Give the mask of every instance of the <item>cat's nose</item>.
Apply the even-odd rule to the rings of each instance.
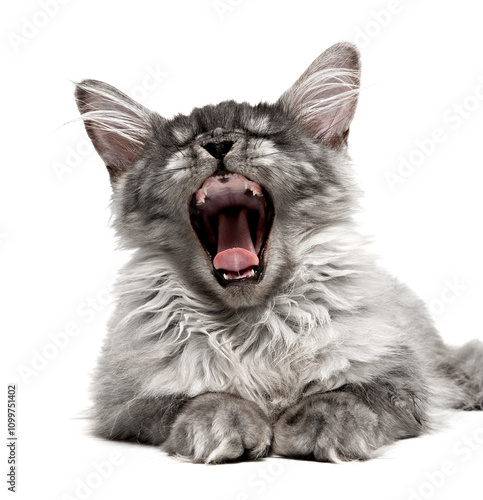
[[[202,146],[207,152],[217,160],[222,161],[233,145],[235,143],[232,141],[224,141],[220,142],[211,142],[206,144]]]

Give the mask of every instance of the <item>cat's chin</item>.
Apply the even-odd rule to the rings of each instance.
[[[215,293],[217,297],[216,302],[218,304],[222,303],[227,310],[252,310],[265,307],[270,300],[270,293],[271,287],[269,283],[270,279],[264,279],[263,281],[257,282],[250,281],[240,282],[222,287],[217,283],[217,289]]]
[[[264,277],[267,243],[270,233],[274,216],[273,205],[267,192],[263,187],[240,174],[224,171],[220,171],[206,179],[198,190],[193,194],[190,206],[190,218],[192,227],[209,258],[212,268],[212,273],[222,288],[231,290],[228,295],[245,299],[241,301],[246,304],[248,296],[258,295],[253,291]]]

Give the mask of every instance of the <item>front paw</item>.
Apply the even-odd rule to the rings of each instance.
[[[266,416],[256,404],[228,394],[220,393],[206,393],[194,398],[187,403],[175,421],[163,448],[170,454],[196,462],[213,463],[221,463],[237,459],[245,455],[252,459],[265,456],[268,452],[272,438],[272,431],[271,426]]]
[[[288,457],[314,459],[318,461],[333,462],[356,460],[365,460],[372,457],[376,449],[385,444],[378,416],[367,404],[354,394],[342,392],[335,392],[315,395],[306,398],[286,410],[280,417],[274,427],[273,450],[275,454]]]

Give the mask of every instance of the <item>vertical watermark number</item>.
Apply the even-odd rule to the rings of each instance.
[[[17,480],[17,420],[16,416],[17,402],[17,386],[14,384],[9,384],[8,387],[7,410],[8,417],[7,438],[7,447],[8,451],[7,458],[7,480],[8,490],[12,492],[16,492]]]

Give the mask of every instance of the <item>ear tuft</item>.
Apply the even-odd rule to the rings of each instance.
[[[338,43],[327,50],[316,59],[289,90],[284,93],[279,101],[287,112],[293,115],[303,129],[310,135],[333,147],[340,147],[346,144],[350,125],[354,115],[358,99],[360,84],[360,58],[358,50],[355,46],[349,43]]]
[[[95,80],[84,80],[76,85],[75,94],[76,101],[87,132],[95,148],[103,160],[113,180],[123,173],[130,169],[143,153],[145,145],[152,132],[154,114],[115,88],[105,83]]]

